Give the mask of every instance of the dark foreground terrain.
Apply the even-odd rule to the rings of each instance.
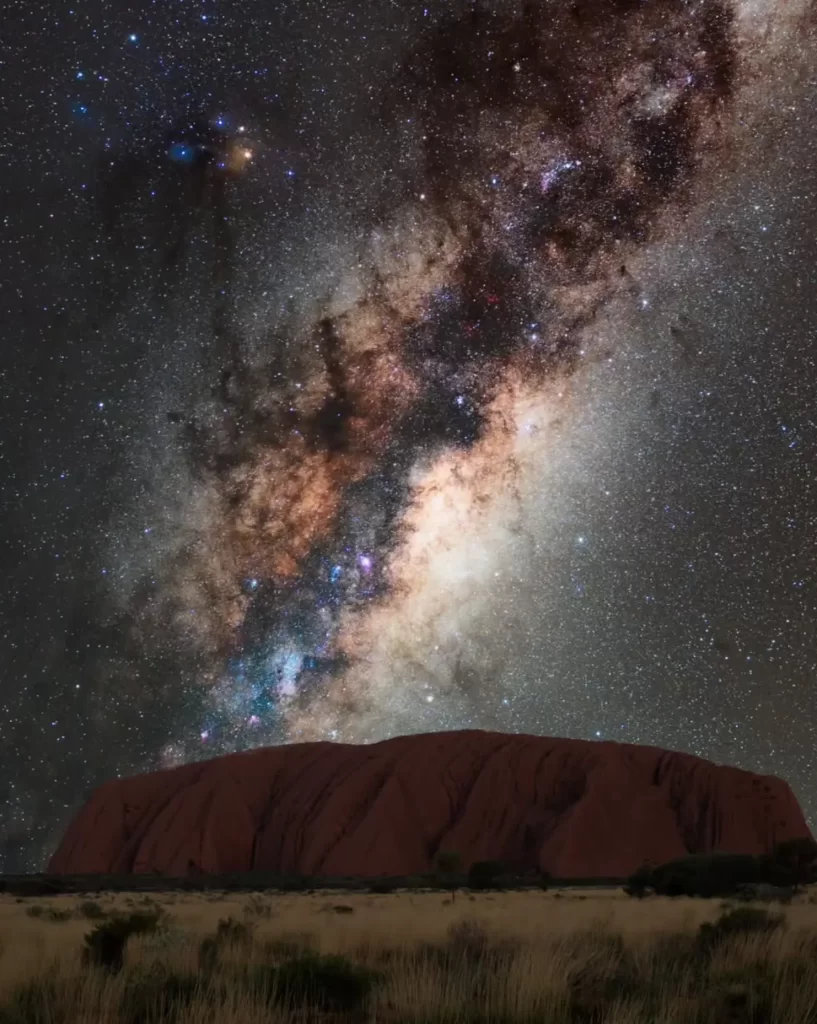
[[[664,897],[629,898],[619,889],[526,891],[357,893],[324,890],[310,892],[100,892],[95,896],[0,896],[0,1023],[9,1024],[289,1024],[297,1021],[344,1022],[587,1024],[732,1024],[806,1024],[817,1021],[817,907],[806,889],[785,905]]]

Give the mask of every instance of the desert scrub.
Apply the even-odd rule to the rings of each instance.
[[[282,1006],[305,1007],[319,1011],[350,1012],[361,1008],[377,985],[384,980],[379,972],[352,962],[345,957],[337,955],[321,955],[309,952],[275,966],[269,965],[258,965],[246,968],[243,977],[244,984],[263,1001]]]
[[[244,922],[229,917],[219,920],[215,934],[206,937],[199,943],[198,958],[199,970],[211,972],[215,967],[225,949],[231,947],[247,947],[253,943],[255,925],[252,921]]]
[[[784,926],[785,918],[783,914],[774,914],[762,908],[744,906],[727,909],[715,922],[704,922],[700,927],[698,933],[698,946],[702,951],[711,952],[719,945],[732,938],[750,935],[768,935]]]
[[[0,1010],[0,1024],[75,1024],[72,1008],[77,990],[77,982],[75,978],[57,980],[52,977],[42,975],[31,979],[13,988]]]
[[[73,915],[71,909],[66,909],[56,908],[50,905],[35,904],[26,908],[26,914],[31,917],[56,923],[64,923],[71,919]]]
[[[155,932],[158,928],[162,919],[162,911],[158,909],[153,911],[133,912],[127,915],[116,915],[100,923],[86,935],[82,958],[83,965],[87,967],[98,967],[113,973],[121,972],[124,962],[124,952],[128,941],[132,936]]]
[[[197,998],[205,994],[205,981],[200,974],[176,970],[155,962],[144,968],[136,968],[128,973],[122,991],[117,1024],[174,1024]]]
[[[97,901],[91,900],[85,900],[78,904],[75,910],[75,916],[89,920],[101,920],[107,917],[107,913],[101,905]]]
[[[273,913],[273,908],[271,902],[256,894],[252,894],[248,899],[244,906],[243,910],[245,915],[250,918],[270,918]]]
[[[305,932],[294,932],[292,933],[284,933],[274,938],[264,940],[261,947],[264,956],[274,962],[296,958],[307,953],[314,951],[315,939],[311,933]]]

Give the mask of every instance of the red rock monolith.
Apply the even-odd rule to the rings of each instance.
[[[70,825],[47,869],[54,874],[155,873],[169,876],[255,871],[284,875],[343,876],[410,875],[430,871],[437,851],[458,851],[465,865],[481,860],[498,860],[518,868],[540,868],[557,877],[625,877],[647,860],[658,864],[691,853],[722,851],[760,854],[784,839],[811,835],[797,801],[784,781],[653,747],[473,731],[403,736],[366,746],[322,742],[263,748],[107,783],[97,789]]]

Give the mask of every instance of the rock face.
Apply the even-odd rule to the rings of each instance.
[[[171,876],[252,871],[329,876],[410,875],[429,871],[439,850],[459,852],[466,866],[476,860],[497,859],[520,868],[539,867],[558,877],[626,876],[648,859],[658,864],[689,853],[717,851],[762,853],[783,839],[810,835],[798,803],[786,782],[657,748],[473,731],[399,737],[368,746],[314,743],[259,749],[105,784],[95,791],[69,827],[47,870],[53,873],[157,873]]]

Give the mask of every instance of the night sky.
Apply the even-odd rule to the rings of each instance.
[[[2,89],[0,245],[0,568],[0,871],[39,870],[89,789],[107,779],[259,745],[321,739],[364,743],[401,733],[480,728],[666,746],[787,779],[817,826],[813,755],[816,719],[817,263],[817,62],[808,0],[556,0],[531,3],[166,0],[140,3],[6,1],[0,31]]]

